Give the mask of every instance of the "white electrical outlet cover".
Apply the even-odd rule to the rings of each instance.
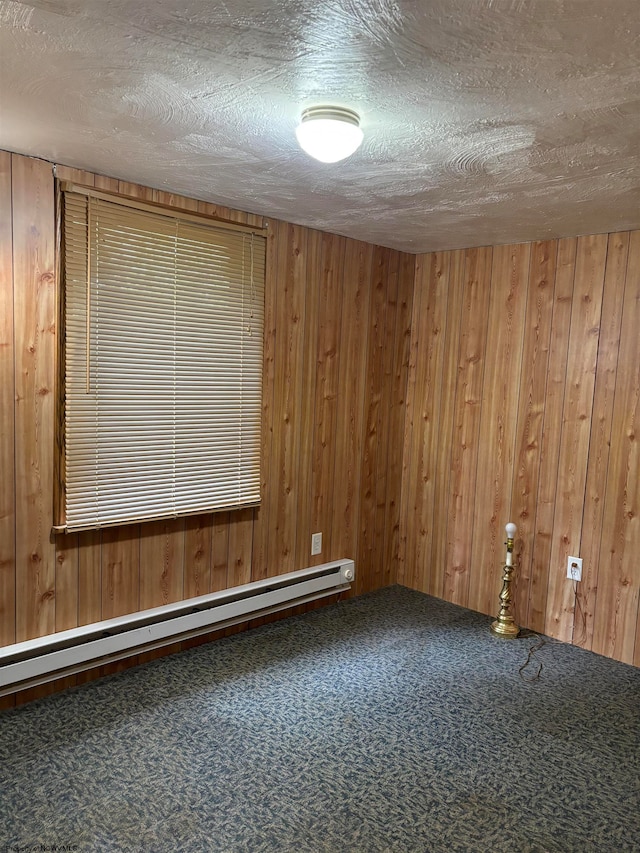
[[[567,578],[577,582],[582,580],[582,558],[570,556],[567,557]]]

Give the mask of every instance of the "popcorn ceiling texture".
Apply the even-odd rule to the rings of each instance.
[[[640,226],[639,142],[640,138],[640,17],[637,0],[394,0],[227,0],[112,0],[0,1],[0,147],[159,188],[413,252],[636,228]],[[303,108],[324,102],[346,105],[360,112],[366,139],[360,151],[343,163],[329,166],[312,161],[298,149],[293,132]]]

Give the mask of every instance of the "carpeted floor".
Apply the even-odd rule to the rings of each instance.
[[[148,664],[0,715],[0,851],[35,850],[273,853],[419,853],[423,851],[577,851],[640,851],[640,670],[552,641],[546,642],[523,673],[533,679],[541,662],[540,678],[526,682],[518,672],[536,638],[501,641],[489,635],[489,618],[396,586]]]

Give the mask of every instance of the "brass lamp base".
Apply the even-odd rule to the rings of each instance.
[[[519,626],[517,626],[512,617],[508,620],[500,620],[499,618],[493,621],[489,629],[494,635],[505,639],[512,639],[517,637],[520,632]]]

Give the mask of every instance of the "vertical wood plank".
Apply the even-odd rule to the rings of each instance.
[[[370,325],[366,373],[364,413],[364,435],[360,482],[360,526],[357,556],[357,563],[360,568],[356,580],[356,592],[360,594],[372,588],[375,570],[376,520],[376,466],[380,443],[379,437],[384,365],[384,338],[390,251],[376,247],[372,262],[372,274],[370,310]]]
[[[140,524],[122,527],[105,529],[102,534],[102,618],[107,619],[138,611],[140,607],[139,599],[140,587]]]
[[[384,524],[384,585],[397,582],[400,564],[402,538],[401,534],[402,480],[404,456],[403,440],[407,410],[408,376],[411,342],[411,329],[415,268],[415,256],[403,254],[400,258],[397,302],[393,343],[393,377],[390,389],[391,396],[390,407],[389,443],[387,450],[387,464],[388,486]]]
[[[545,406],[545,399],[554,299],[555,269],[557,249],[556,241],[545,241],[532,244],[530,271],[517,411],[516,444],[510,518],[518,527],[516,538],[516,567],[514,589],[514,615],[518,624],[525,624],[528,617],[528,605],[531,593],[533,546],[535,536],[536,506],[538,491]]]
[[[504,526],[510,520],[515,436],[518,407],[518,393],[522,354],[523,330],[527,296],[530,255],[530,244],[494,247],[492,276],[491,299],[488,318],[477,474],[473,523],[472,571],[470,575],[468,606],[483,613],[493,613],[501,587],[502,567],[504,562]]]
[[[146,609],[172,603],[183,598],[184,570],[184,519],[167,519],[147,523],[140,526],[140,568],[139,609]]]
[[[612,438],[617,446],[618,436],[612,436],[612,422],[620,341],[620,333],[629,247],[629,233],[609,235],[597,360],[594,397],[587,469],[580,555],[583,559],[582,581],[578,586],[580,613],[575,620],[572,639],[575,644],[590,647],[593,635],[595,605],[598,593],[600,547],[602,535],[608,465]]]
[[[421,340],[422,348],[421,360],[424,364],[424,379],[420,383],[420,415],[416,422],[420,424],[416,463],[417,469],[416,492],[414,502],[416,510],[414,522],[417,526],[415,559],[417,568],[416,577],[418,588],[433,595],[435,579],[431,571],[436,470],[435,465],[439,440],[439,421],[443,383],[444,347],[449,289],[450,253],[434,253],[430,256],[430,263],[423,286],[425,290],[426,302],[423,311]]]
[[[435,466],[435,472],[431,578],[430,587],[434,595],[442,597],[444,593],[444,581],[449,558],[447,547],[449,528],[448,510],[450,498],[451,460],[458,372],[461,320],[464,290],[465,253],[459,250],[452,253],[449,274],[449,291],[447,295],[446,333],[445,337],[442,374],[442,393],[440,404],[438,431],[439,438]]]
[[[280,574],[293,570],[296,550],[296,510],[298,494],[297,470],[300,446],[300,416],[301,384],[303,376],[302,364],[305,299],[304,289],[306,258],[306,230],[294,225],[287,224],[278,229],[279,244],[278,253],[281,271],[276,308],[276,348],[271,481],[277,490],[271,510],[268,558],[269,574]]]
[[[101,531],[86,531],[78,534],[78,625],[85,625],[102,620],[102,562]]]
[[[232,513],[232,521],[229,528],[228,555],[228,566],[229,572],[227,583],[231,587],[249,583],[251,578],[253,519],[253,509],[249,508]]]
[[[231,574],[229,570],[230,560],[229,544],[230,526],[230,512],[223,512],[214,514],[213,527],[212,558],[211,571],[211,592],[219,591],[233,585],[231,579]]]
[[[449,557],[445,570],[444,587],[445,599],[467,607],[471,562],[473,521],[482,394],[482,388],[490,291],[492,250],[488,248],[467,250],[465,261],[464,299],[462,308],[456,397],[452,441],[449,507],[449,526],[447,536],[447,550]]]
[[[183,592],[184,598],[191,598],[207,594],[210,590],[213,529],[213,515],[200,515],[185,519],[184,540],[184,585]]]
[[[340,327],[337,308],[341,301],[341,280],[345,255],[346,239],[334,235],[322,234],[320,250],[320,273],[318,309],[317,366],[315,406],[315,418],[313,438],[311,523],[313,532],[323,532],[323,559],[332,559],[334,555],[331,536],[332,498],[334,491],[335,458],[334,454],[339,370],[338,349]]]
[[[412,383],[411,442],[407,468],[408,479],[407,486],[408,499],[407,510],[410,520],[410,527],[405,541],[407,570],[406,578],[410,585],[424,591],[426,587],[423,578],[425,542],[427,531],[425,517],[433,507],[425,498],[425,468],[431,461],[424,458],[425,434],[429,438],[433,428],[432,411],[425,412],[430,389],[434,389],[433,377],[428,376],[432,365],[432,327],[437,286],[440,279],[439,258],[438,254],[428,254],[417,258],[415,269],[415,290],[413,326],[415,339],[414,372]]]
[[[392,487],[388,475],[389,448],[391,412],[393,405],[393,372],[394,344],[398,303],[398,293],[400,266],[400,253],[388,249],[387,254],[386,291],[386,308],[381,329],[382,334],[380,406],[378,412],[378,434],[377,438],[374,481],[375,491],[373,526],[373,561],[369,589],[377,589],[389,585],[391,576],[392,566],[386,562],[385,545],[385,523],[388,505],[393,498]]]
[[[357,554],[361,464],[364,415],[364,386],[365,364],[367,353],[372,247],[364,243],[349,240],[345,260],[341,302],[336,307],[341,319],[339,339],[340,349],[338,388],[338,403],[334,444],[335,464],[334,496],[331,522],[333,554],[338,558],[347,557],[355,558]]]
[[[419,434],[419,424],[416,424],[417,412],[417,400],[420,389],[418,374],[422,372],[421,361],[421,342],[418,329],[422,313],[422,302],[424,270],[429,264],[428,255],[417,255],[414,267],[414,278],[406,386],[406,397],[402,459],[399,547],[396,578],[397,582],[411,587],[415,576],[415,498],[417,473],[415,445]],[[414,431],[416,438],[414,442]]]
[[[640,453],[638,441],[640,427],[640,230],[631,234],[625,289],[612,424],[612,439],[607,478],[600,556],[600,575],[607,583],[600,583],[595,616],[593,649],[628,663],[634,663],[640,591]]]
[[[548,367],[545,394],[544,417],[539,474],[528,613],[525,625],[536,631],[544,632],[557,485],[568,354],[568,347],[574,286],[577,239],[565,239],[558,242],[556,261],[556,275]]]
[[[0,480],[0,646],[15,642],[16,551],[15,528],[15,480],[14,476],[15,454],[14,446],[15,432],[14,317],[12,209],[11,154],[0,151],[0,210],[5,212],[0,218],[0,469],[1,473]]]
[[[400,272],[400,252],[389,250],[385,311],[382,326],[381,396],[378,411],[378,420],[374,472],[375,493],[373,527],[373,549],[369,589],[381,588],[389,584],[391,567],[385,563],[385,554],[384,550],[385,532],[384,528],[387,505],[391,495],[389,490],[388,465],[393,382],[394,354],[394,342]]]
[[[315,428],[315,403],[317,388],[318,317],[321,259],[321,234],[317,231],[309,231],[307,238],[307,262],[305,268],[305,307],[303,341],[303,378],[301,388],[302,393],[300,423],[300,445],[298,471],[297,531],[296,540],[296,567],[301,568],[318,564],[326,559],[327,542],[323,542],[323,553],[311,557],[310,552],[311,535],[317,530],[312,529],[313,447]]]
[[[16,518],[16,640],[21,641],[55,631],[55,547],[50,534],[53,511],[53,455],[55,332],[56,318],[54,260],[54,185],[51,165],[42,161],[14,155],[12,160],[14,306],[15,334],[15,456]]]
[[[78,597],[79,593],[79,567],[78,534],[64,534],[55,536],[55,595],[56,599],[55,616],[55,631],[61,631],[76,627],[79,623]]]
[[[261,502],[255,513],[253,550],[252,555],[252,579],[257,580],[266,577],[269,573],[269,545],[270,523],[277,492],[272,475],[272,459],[274,424],[276,416],[275,403],[275,367],[277,330],[276,325],[277,296],[279,285],[279,231],[282,226],[275,220],[270,220],[267,234],[265,280],[265,298],[262,409],[261,438]]]
[[[545,625],[545,633],[568,642],[572,636],[574,611],[574,592],[572,584],[567,582],[566,573],[567,556],[579,553],[592,411],[607,243],[607,235],[597,235],[578,240],[563,417],[548,591]]]

